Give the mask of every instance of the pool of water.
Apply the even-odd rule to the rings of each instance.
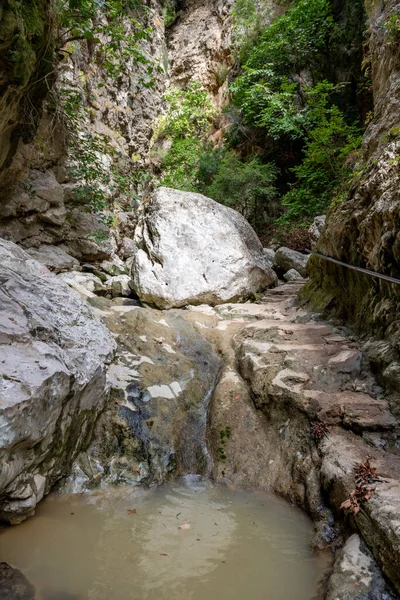
[[[18,526],[0,532],[0,559],[20,569],[36,587],[38,598],[45,600],[303,600],[311,600],[315,595],[324,566],[309,548],[313,525],[302,512],[266,493],[235,491],[223,486],[214,486],[195,477],[187,477],[179,482],[150,490],[127,487],[110,488],[80,495],[52,495],[39,505],[35,516]]]

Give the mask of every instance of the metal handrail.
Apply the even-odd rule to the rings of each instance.
[[[400,280],[396,278],[386,275],[361,267],[353,266],[355,265],[350,265],[344,262],[329,256],[314,251],[310,251],[311,254],[320,258],[339,265],[377,278],[393,283],[400,285]]]

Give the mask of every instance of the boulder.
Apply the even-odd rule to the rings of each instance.
[[[90,308],[79,300],[62,280],[12,242],[0,240],[0,502],[0,520],[16,524],[33,513],[36,505],[58,479],[66,475],[74,458],[90,439],[92,430],[99,414],[103,410],[107,395],[106,364],[111,360],[114,349],[114,341],[105,326],[99,322]]]
[[[34,587],[22,573],[5,562],[0,562],[0,599],[5,600],[35,600],[36,596]]]
[[[286,272],[291,269],[295,269],[301,276],[306,277],[307,275],[307,266],[309,255],[305,255],[301,253],[286,247],[282,247],[277,250],[275,257],[275,263],[277,267]]]
[[[47,245],[42,245],[38,248],[33,248],[27,249],[27,253],[33,258],[40,262],[50,269],[58,272],[74,270],[79,268],[79,261],[65,252],[63,249],[57,246]]]
[[[119,252],[122,258],[125,260],[131,257],[135,252],[135,244],[133,240],[127,237],[123,237],[121,242],[121,246],[120,247]]]
[[[84,296],[91,296],[96,293],[105,293],[108,288],[103,283],[101,279],[92,273],[84,273],[76,271],[70,271],[72,272],[61,273],[58,278]]]
[[[287,282],[298,281],[303,280],[304,279],[297,270],[293,269],[291,269],[285,273],[283,277]]]
[[[134,239],[136,248],[132,263],[132,275],[134,288],[141,301],[163,308],[179,307],[184,305],[205,303],[211,305],[248,298],[254,294],[276,284],[276,276],[269,266],[257,236],[246,220],[237,212],[199,194],[185,192],[163,187],[155,191],[151,199],[144,207],[136,229]]]
[[[263,252],[265,257],[271,265],[274,265],[275,260],[275,256],[276,252],[271,248],[263,248]]]
[[[126,275],[127,273],[127,268],[125,264],[118,256],[114,256],[111,260],[104,261],[100,264],[99,268],[101,269],[110,276],[115,277],[113,276]]]
[[[111,277],[106,280],[105,285],[110,291],[113,298],[120,297],[128,297],[132,294],[131,279],[128,275],[116,275],[118,276]]]

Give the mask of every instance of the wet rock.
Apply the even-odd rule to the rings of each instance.
[[[358,598],[368,600],[395,600],[397,597],[388,587],[380,572],[379,568],[365,544],[361,539],[358,534],[353,534],[346,542],[343,548],[339,553],[335,561],[332,574],[329,579],[326,600],[352,600]]]
[[[35,588],[19,570],[12,567],[8,564],[4,562],[0,562],[0,600],[35,600]]]
[[[285,273],[283,277],[287,282],[296,281],[301,281],[305,279],[300,274],[300,273],[294,269],[291,269]]]
[[[135,234],[136,249],[132,269],[132,276],[135,290],[142,301],[163,308],[205,303],[212,305],[248,298],[253,294],[276,284],[276,276],[270,268],[263,254],[261,245],[255,233],[245,219],[237,212],[199,194],[188,193],[161,187],[154,194],[150,202],[146,204]]]
[[[106,364],[112,357],[114,342],[108,331],[95,317],[92,311],[76,297],[63,282],[13,243],[0,240],[0,378],[0,519],[15,524],[33,513],[36,505],[58,479],[66,474],[74,458],[90,436],[97,417],[102,410],[106,399]]]
[[[79,261],[65,252],[61,247],[46,245],[42,245],[38,248],[30,248],[25,251],[34,259],[39,261],[51,270],[59,272],[75,270],[79,268]]]
[[[286,272],[292,269],[296,270],[302,277],[307,277],[307,265],[309,257],[308,255],[301,254],[301,253],[286,247],[280,247],[276,252],[275,259],[275,263],[277,267]]]
[[[67,485],[67,491],[76,491],[107,483],[160,483],[171,476],[192,473],[206,474],[209,468],[209,457],[205,441],[206,430],[207,408],[219,374],[220,362],[212,346],[198,333],[194,327],[174,311],[163,313],[150,309],[115,304],[103,314],[109,330],[117,335],[118,347],[115,359],[110,367],[108,375],[112,390],[113,400],[98,421],[94,442],[85,453],[81,454]]]

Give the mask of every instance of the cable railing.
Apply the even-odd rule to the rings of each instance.
[[[391,276],[382,274],[362,267],[358,267],[353,265],[350,265],[342,261],[326,255],[311,250],[310,253],[317,257],[339,265],[355,271],[363,273],[368,275],[374,277],[396,284],[400,285],[400,279],[395,278]]]

